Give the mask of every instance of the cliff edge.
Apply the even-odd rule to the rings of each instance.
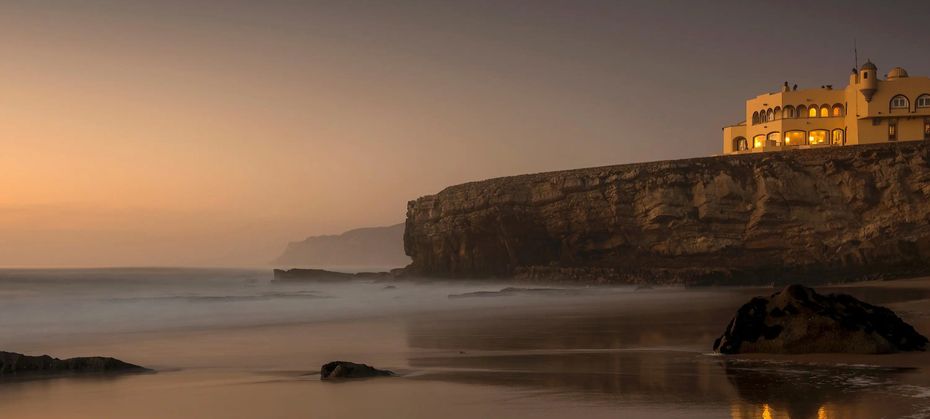
[[[443,277],[501,277],[610,283],[677,283],[694,284],[819,282],[930,274],[930,142],[903,143],[829,148],[641,163],[508,177],[458,185],[408,203],[404,248],[413,261],[406,271],[412,275]]]

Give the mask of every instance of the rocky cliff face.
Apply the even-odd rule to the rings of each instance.
[[[914,142],[643,163],[509,177],[452,186],[436,194],[409,202],[404,240],[405,252],[414,259],[407,272],[417,275],[455,277],[499,276],[556,280],[630,283],[726,283],[849,280],[872,276],[895,276],[930,273],[930,143]]]

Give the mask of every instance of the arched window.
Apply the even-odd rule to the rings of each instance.
[[[843,129],[833,129],[831,137],[831,143],[834,145],[845,145],[845,133]]]
[[[758,112],[754,112],[752,116],[752,123],[753,125],[758,124],[760,123],[760,119],[759,114]]]
[[[776,131],[777,132],[772,132],[767,135],[766,141],[766,145],[769,146],[780,146],[781,144],[781,133]]]
[[[797,108],[797,112],[798,118],[806,118],[808,114],[807,113],[807,108],[803,105],[799,105]]]
[[[890,109],[909,109],[909,101],[907,97],[903,95],[897,95],[892,98],[890,104]]]
[[[774,120],[774,113],[772,109],[770,107],[766,113],[766,122],[768,122]]]
[[[741,136],[733,139],[733,150],[736,151],[743,151],[748,150],[748,143],[746,138]]]
[[[816,118],[818,115],[818,107],[815,105],[813,105],[809,108],[808,115],[811,118]]]
[[[808,142],[810,145],[825,144],[827,143],[828,134],[829,135],[827,130],[813,130],[808,133]]]
[[[765,135],[757,135],[753,137],[753,147],[755,148],[759,148],[763,147],[765,139]]]
[[[784,119],[796,118],[795,117],[795,110],[793,106],[789,105],[782,109],[783,110],[782,114]]]
[[[795,146],[807,144],[807,139],[805,131],[796,130],[798,131],[789,131],[785,133],[785,137],[784,141],[785,145]]]
[[[834,104],[832,108],[832,116],[836,117],[843,116],[844,114],[844,110],[843,105],[839,104]]]
[[[782,117],[782,108],[779,106],[778,105],[774,110],[773,116],[774,114],[774,119],[781,119]]]
[[[930,94],[923,94],[917,98],[917,107],[920,108],[930,108]]]
[[[820,117],[829,117],[830,115],[830,107],[827,105],[822,105],[820,108]]]

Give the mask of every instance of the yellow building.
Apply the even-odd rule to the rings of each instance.
[[[762,94],[746,101],[745,122],[723,128],[723,154],[732,154],[901,141],[930,139],[930,77],[910,77],[904,69],[895,66],[883,79],[879,79],[877,67],[869,61],[850,74],[848,87],[836,89],[829,85],[818,88],[800,90],[785,83],[780,92]]]

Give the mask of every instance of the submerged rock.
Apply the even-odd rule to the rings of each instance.
[[[534,296],[538,295],[547,296],[573,296],[582,294],[584,290],[576,289],[546,288],[530,288],[508,287],[497,291],[479,291],[448,295],[448,298],[453,299],[463,298],[484,297],[526,296]]]
[[[724,334],[714,342],[714,351],[725,354],[748,353],[848,353],[871,354],[926,350],[928,340],[887,308],[872,305],[845,294],[819,294],[812,289],[801,285],[790,285],[767,298],[756,297],[741,307],[728,325]]]
[[[394,278],[393,274],[389,272],[369,272],[349,273],[330,271],[319,269],[302,269],[297,268],[287,270],[273,269],[273,282],[290,282],[313,281],[327,281],[364,280],[384,280]]]
[[[47,355],[37,356],[30,356],[17,353],[0,351],[0,376],[27,374],[48,375],[58,375],[78,373],[106,373],[129,372],[147,372],[151,370],[113,358],[105,357],[82,357],[66,359],[58,359]]]
[[[377,369],[368,365],[344,361],[334,361],[323,365],[321,368],[320,375],[322,380],[345,378],[362,378],[388,376],[396,375],[391,371]]]

